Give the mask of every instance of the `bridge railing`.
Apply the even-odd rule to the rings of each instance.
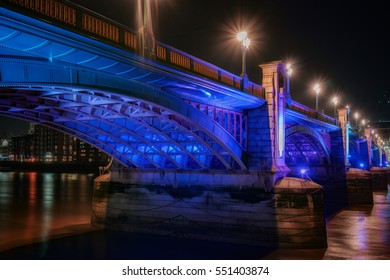
[[[339,126],[340,125],[338,120],[326,115],[326,114],[316,111],[315,110],[297,102],[293,101],[291,101],[291,103],[286,107],[296,112],[298,112],[313,118],[330,124]]]
[[[198,58],[181,51],[171,46],[166,45],[160,42],[156,42],[156,58],[157,60],[188,71],[197,75],[205,77],[218,82],[246,92],[261,98],[265,99],[265,92],[263,87],[257,84],[250,82],[247,90],[243,88],[243,79],[239,76],[233,74],[225,70],[207,62]]]

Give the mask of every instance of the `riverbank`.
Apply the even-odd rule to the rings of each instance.
[[[18,162],[4,161],[0,161],[0,171],[27,171],[46,172],[69,173],[91,173],[98,174],[100,165],[96,163],[52,163],[30,162]]]

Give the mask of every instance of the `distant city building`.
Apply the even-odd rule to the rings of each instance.
[[[108,162],[109,156],[87,143],[80,140],[75,137],[47,127],[37,124],[32,124],[30,127],[29,134],[22,136],[12,137],[12,152],[14,161],[29,162],[44,162],[67,163],[94,163],[105,164]]]
[[[32,158],[33,154],[33,135],[24,135],[26,136],[22,136],[12,137],[12,157],[13,161],[23,162],[28,161]]]
[[[12,153],[11,152],[11,146],[12,148],[11,140],[9,137],[5,136],[5,137],[0,138],[0,161],[5,161],[9,160]]]

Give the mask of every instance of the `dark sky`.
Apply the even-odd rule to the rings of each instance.
[[[352,112],[359,111],[366,119],[377,120],[378,101],[384,93],[389,92],[388,78],[390,73],[390,48],[387,38],[390,33],[390,25],[387,18],[387,9],[382,1],[353,1],[261,0],[251,1],[227,0],[150,0],[158,3],[156,34],[158,40],[205,60],[239,75],[241,71],[241,60],[239,44],[234,38],[237,31],[244,29],[248,32],[252,42],[247,55],[248,71],[249,79],[261,84],[259,64],[274,60],[293,61],[294,71],[292,82],[292,98],[312,108],[315,104],[315,96],[311,85],[319,79],[323,88],[318,104],[331,115],[332,109],[331,99],[335,94],[339,95],[343,104],[350,105]],[[117,20],[131,27],[135,27],[134,0],[99,1],[83,0],[74,1]]]
[[[254,1],[224,0],[151,0],[152,4],[157,1],[157,18],[154,31],[158,40],[239,75],[241,71],[241,59],[239,43],[235,38],[237,31],[246,29],[252,42],[247,54],[248,74],[250,80],[261,84],[259,64],[274,60],[292,61],[294,69],[291,85],[293,99],[311,107],[315,106],[315,96],[311,85],[316,81],[320,80],[323,89],[319,98],[319,106],[331,115],[332,109],[331,98],[337,93],[344,105],[350,105],[352,113],[358,111],[365,119],[376,120],[378,112],[378,102],[382,95],[389,92],[388,78],[390,73],[390,48],[387,42],[390,31],[385,2],[375,1],[356,1],[258,0]],[[135,29],[135,0],[100,1],[96,0],[73,0],[77,3]],[[386,115],[390,120],[390,110]]]

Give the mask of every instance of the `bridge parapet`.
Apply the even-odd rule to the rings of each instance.
[[[249,82],[248,89],[243,88],[243,79],[239,76],[233,74],[216,66],[198,58],[181,51],[173,47],[164,44],[160,42],[156,42],[156,60],[190,72],[200,76],[202,76],[243,91],[261,98],[265,99],[265,92],[263,87],[253,82]]]
[[[287,104],[287,108],[293,110],[293,111],[301,113],[315,119],[334,125],[340,126],[340,122],[338,120],[326,115],[306,106],[295,101],[291,101],[290,104]]]

